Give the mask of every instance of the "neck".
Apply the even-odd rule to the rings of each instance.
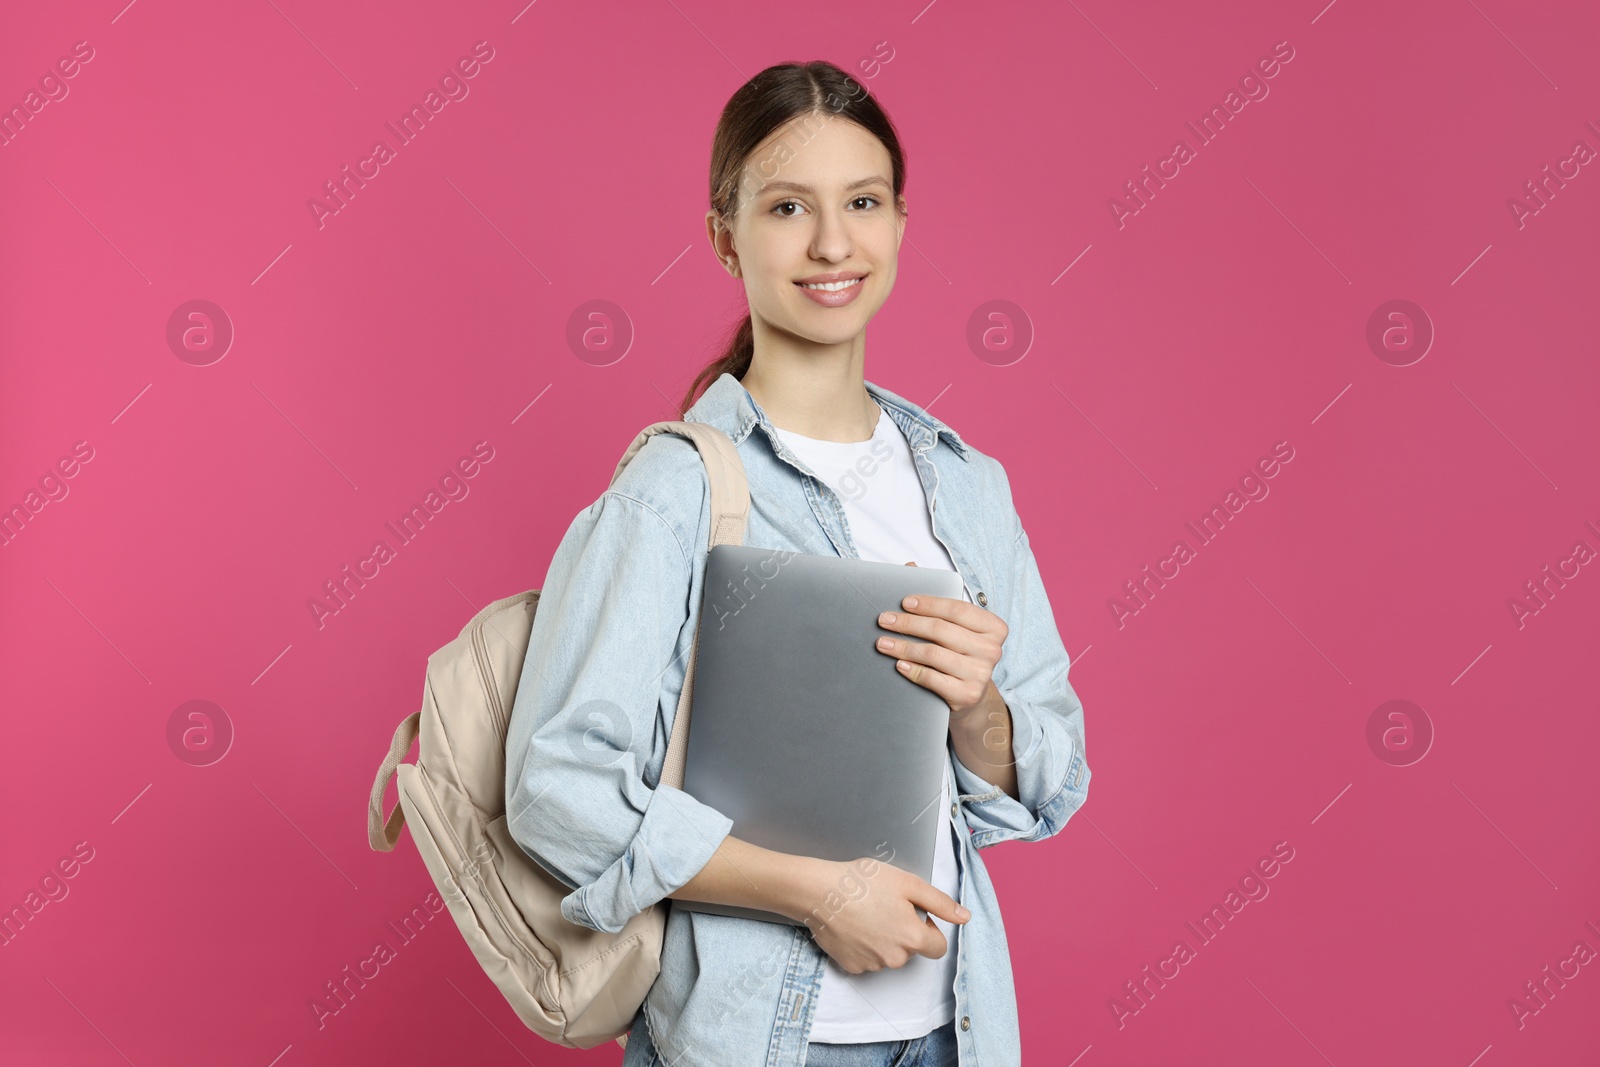
[[[870,441],[880,416],[880,408],[864,386],[864,333],[846,344],[793,347],[793,337],[763,345],[765,332],[758,323],[751,366],[741,381],[775,427],[807,437],[843,443]]]

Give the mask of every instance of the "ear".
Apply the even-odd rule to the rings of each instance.
[[[740,270],[737,252],[733,245],[731,232],[722,223],[715,209],[707,212],[706,219],[707,234],[717,258],[732,277],[740,277]]]

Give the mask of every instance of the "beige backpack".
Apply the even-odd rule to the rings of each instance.
[[[657,902],[613,935],[568,922],[558,907],[570,890],[529,857],[508,833],[505,809],[505,746],[510,716],[541,591],[531,590],[490,603],[469,621],[457,638],[429,656],[421,710],[401,721],[373,786],[368,809],[369,842],[375,851],[391,851],[408,823],[419,853],[470,948],[521,1020],[544,1039],[572,1048],[589,1049],[614,1038],[626,1048],[626,1036],[658,972],[668,901]],[[612,485],[652,434],[667,432],[687,437],[697,446],[709,480],[711,545],[743,543],[750,502],[744,467],[730,438],[707,424],[667,421],[645,427],[626,451],[612,477]],[[678,787],[682,785],[698,633],[682,690],[660,781]],[[385,789],[398,768],[398,803],[385,821],[382,810]],[[420,734],[417,763],[400,763]]]

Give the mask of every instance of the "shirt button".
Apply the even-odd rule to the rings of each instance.
[[[977,595],[977,602],[979,606],[987,607],[987,599],[985,593],[980,590]]]
[[[964,1032],[970,1030],[969,1016],[963,1016],[960,1023],[960,1027]]]
[[[957,803],[952,803],[950,809],[952,819],[956,819],[958,815],[958,807]]]

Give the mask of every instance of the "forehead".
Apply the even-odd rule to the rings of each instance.
[[[888,186],[892,179],[891,161],[887,150],[875,136],[854,122],[828,112],[803,115],[770,134],[746,160],[742,185],[746,197],[781,192],[829,192],[846,191],[879,181]]]

